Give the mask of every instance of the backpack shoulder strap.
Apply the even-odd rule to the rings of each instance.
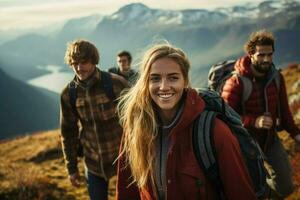
[[[248,100],[252,91],[252,83],[250,79],[244,76],[240,75],[239,76],[243,84],[243,91],[242,100],[243,104]]]
[[[274,78],[275,84],[278,92],[277,99],[279,103],[280,90],[281,84],[280,70],[281,71],[280,69],[276,69],[275,73],[276,73]],[[281,131],[282,129],[281,125],[282,119],[281,107],[279,106],[282,104],[278,103],[277,105],[277,109],[278,117],[276,120],[276,127],[277,131]]]
[[[193,128],[193,145],[194,153],[198,163],[202,168],[204,172],[208,179],[217,191],[222,191],[221,181],[220,183],[217,161],[216,158],[216,154],[214,146],[214,138],[212,133],[214,125],[214,121],[217,113],[213,111],[209,111],[205,110],[197,118],[194,123]]]
[[[105,93],[108,97],[109,99],[114,100],[115,100],[115,95],[113,89],[112,77],[111,77],[110,73],[102,71],[101,72],[101,85],[103,88]],[[68,84],[68,88],[70,103],[73,111],[77,116],[76,104],[77,94],[77,90],[76,85],[74,81],[72,81]]]
[[[247,101],[250,96],[250,95],[252,91],[252,83],[250,79],[242,75],[235,71],[232,73],[235,75],[242,81],[243,87],[242,101],[244,102]]]
[[[280,85],[281,83],[280,80],[281,82],[280,77],[280,70],[276,70],[275,74],[276,72],[274,79],[275,79],[275,83],[278,90],[279,92],[280,89]]]
[[[232,73],[237,76],[242,82],[243,87],[242,96],[242,101],[241,99],[242,105],[242,110],[244,113],[245,109],[245,103],[249,98],[251,94],[253,88],[252,83],[250,79],[242,75],[235,71]]]
[[[76,85],[74,81],[71,81],[68,85],[68,89],[70,102],[72,109],[75,114],[77,114],[76,105],[77,93],[76,89]]]
[[[107,72],[103,71],[101,71],[101,84],[105,93],[108,97],[112,101],[116,99],[116,98],[113,88],[113,84],[111,74]]]

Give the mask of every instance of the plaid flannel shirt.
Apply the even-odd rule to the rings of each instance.
[[[113,164],[118,155],[120,141],[122,133],[122,127],[120,126],[116,111],[116,102],[111,101],[106,95],[100,84],[100,70],[96,67],[96,71],[91,79],[88,87],[76,80],[76,76],[73,80],[77,86],[77,90],[76,107],[77,113],[73,111],[72,107],[70,103],[69,90],[68,86],[65,87],[61,94],[61,110],[60,114],[61,134],[62,147],[67,168],[69,174],[72,174],[78,171],[77,164],[77,150],[80,142],[82,145],[85,164],[88,170],[93,173],[106,179],[108,179],[116,174],[116,168]],[[122,77],[112,74],[111,73],[114,93],[118,98],[122,90],[128,86],[127,82]]]

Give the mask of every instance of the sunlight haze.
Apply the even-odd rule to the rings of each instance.
[[[27,29],[36,28],[44,26],[48,26],[54,23],[61,23],[68,19],[81,17],[96,14],[106,15],[117,11],[121,7],[128,4],[137,2],[138,1],[130,0],[76,0],[4,0],[0,0],[0,31],[21,29]],[[140,2],[151,8],[168,9],[176,10],[181,9],[213,9],[219,7],[228,7],[234,5],[244,4],[250,1],[248,0],[173,0],[171,5],[169,1],[153,0],[143,0],[138,2]],[[252,0],[251,3],[258,3],[263,0]]]

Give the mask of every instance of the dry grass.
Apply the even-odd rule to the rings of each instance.
[[[300,116],[299,118],[300,110],[300,85],[299,81],[300,73],[300,65],[294,64],[289,66],[281,72],[284,75],[285,81],[286,86],[289,99],[289,103],[291,108],[292,113],[293,113],[296,124],[300,127]],[[285,199],[292,200],[299,200],[300,198],[300,153],[295,151],[295,145],[293,141],[289,136],[288,133],[284,131],[280,133],[280,136],[283,141],[285,148],[289,150],[288,151],[290,155],[291,161],[293,167],[294,173],[293,181],[295,186],[295,190],[294,193],[287,198]]]
[[[72,187],[68,179],[62,155],[59,134],[59,130],[54,131],[42,132],[11,140],[0,142],[0,199],[5,200],[84,200],[88,199],[88,196],[85,182],[78,188]],[[115,178],[113,178],[110,183],[109,198],[110,200],[114,199],[115,191]],[[79,167],[82,175],[84,174],[83,166],[83,162],[81,162]]]
[[[83,186],[77,189],[71,187],[68,180],[61,151],[59,135],[57,130],[22,137],[9,141],[1,142],[0,154],[2,155],[0,158],[0,199],[18,199],[22,200],[31,199],[43,200],[46,199],[63,199],[67,200],[76,199],[87,199],[87,195],[86,188]]]

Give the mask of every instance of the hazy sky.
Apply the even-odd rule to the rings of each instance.
[[[131,3],[138,2],[133,0],[0,0],[0,30],[33,28],[60,22],[64,20],[76,17],[86,16],[92,14],[110,14],[118,10],[122,6]],[[174,0],[170,1],[158,0],[141,0],[140,2],[152,8],[172,9],[203,8],[210,9],[218,7],[227,7],[236,4],[241,4],[249,2],[249,0]],[[261,0],[251,0],[252,3],[263,1]]]

